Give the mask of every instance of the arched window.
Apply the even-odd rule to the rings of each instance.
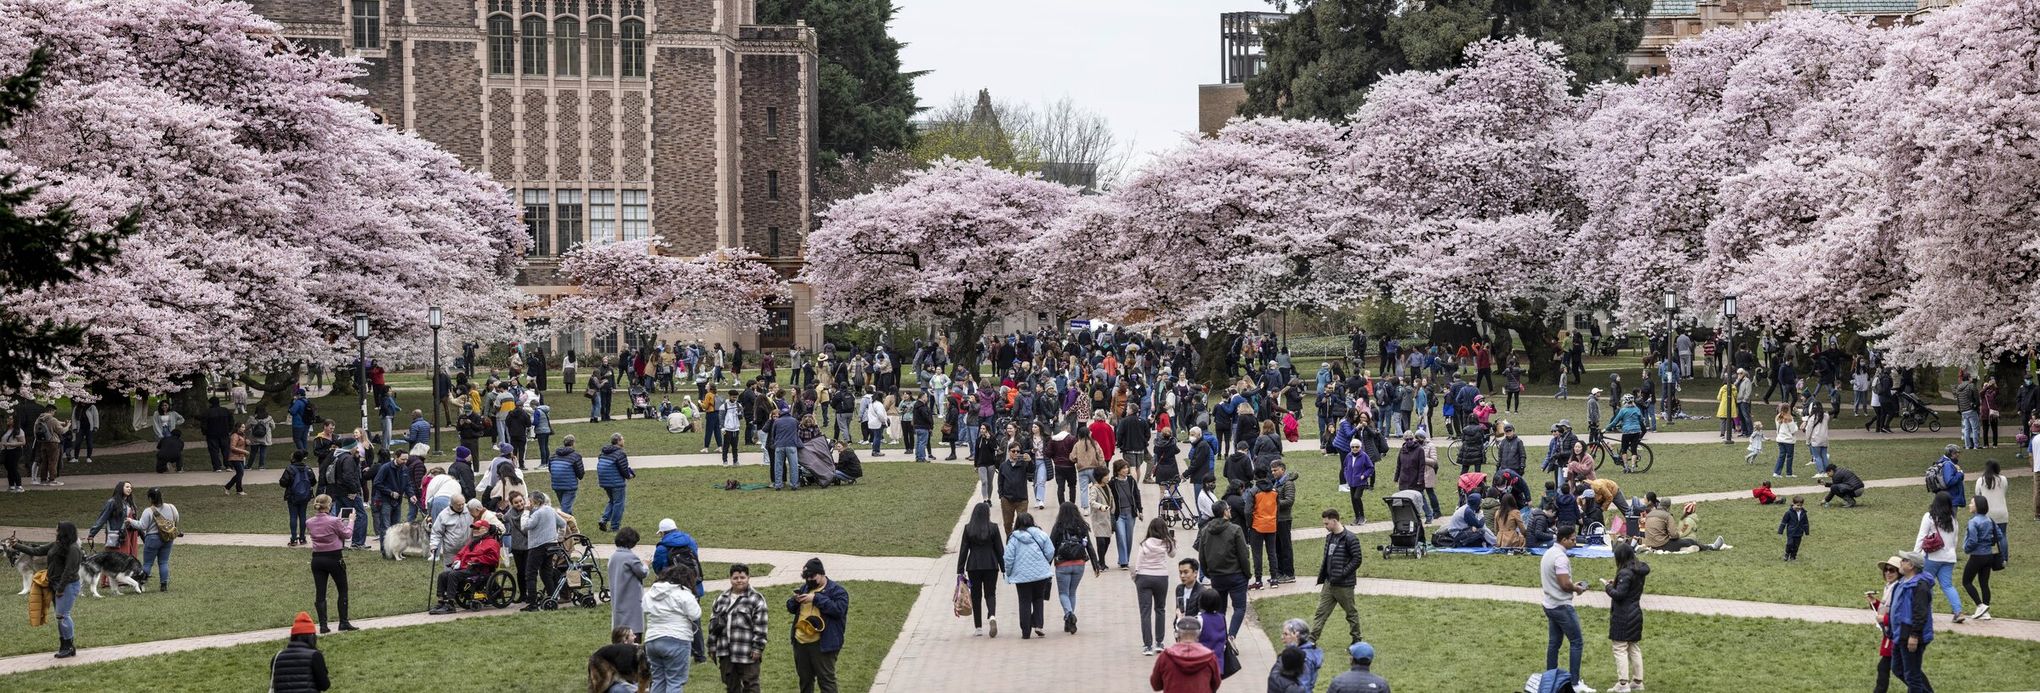
[[[621,22],[621,59],[622,77],[646,77],[646,55],[645,28],[643,21],[632,19]]]
[[[531,16],[523,19],[521,27],[521,56],[523,63],[523,73],[527,75],[546,75],[548,45],[546,39],[547,21],[541,17]]]
[[[507,75],[515,72],[515,39],[513,33],[513,23],[510,17],[498,14],[490,16],[487,21],[488,33],[488,55],[489,73],[499,75]]]
[[[614,60],[615,42],[611,23],[605,19],[591,19],[587,24],[589,62],[588,69],[589,75],[595,77],[614,77]]]
[[[576,76],[580,74],[581,52],[579,23],[572,18],[560,18],[555,21],[554,55],[556,74],[562,76]]]

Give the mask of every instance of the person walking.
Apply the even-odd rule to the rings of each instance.
[[[311,568],[315,589],[314,605],[320,634],[327,634],[327,585],[329,578],[337,590],[337,601],[340,631],[357,630],[349,621],[348,574],[342,551],[343,546],[352,538],[354,531],[351,515],[354,511],[350,509],[339,515],[332,515],[333,501],[330,495],[322,494],[313,498],[311,504],[313,516],[307,523],[307,536],[312,549]]]
[[[267,469],[267,451],[273,444],[273,433],[276,422],[269,414],[266,408],[258,406],[254,411],[253,417],[245,427],[248,447],[250,467],[254,469]]]
[[[729,567],[729,586],[712,605],[710,622],[706,635],[710,655],[717,664],[726,693],[759,693],[762,658],[769,638],[767,607],[761,593],[750,587],[750,566],[737,562]]]
[[[1215,693],[1222,683],[1222,673],[1219,655],[1203,644],[1203,624],[1198,618],[1186,616],[1176,620],[1174,643],[1162,650],[1151,669],[1149,683],[1151,690],[1166,693]]]
[[[293,621],[286,647],[271,658],[269,690],[273,693],[318,693],[331,689],[331,683],[323,654],[317,647],[317,638],[311,616],[300,610]]]
[[[1135,526],[1144,517],[1143,502],[1139,489],[1139,481],[1134,475],[1136,469],[1131,462],[1123,459],[1112,464],[1114,475],[1109,487],[1113,498],[1114,537],[1118,544],[1117,556],[1119,569],[1123,571],[1130,568],[1131,554],[1135,540]]]
[[[36,485],[53,486],[64,486],[59,479],[61,475],[61,464],[62,440],[69,431],[68,424],[57,419],[53,409],[44,409],[33,423],[33,466],[36,472]],[[176,432],[173,427],[167,437]],[[181,417],[177,417],[177,421],[181,423]],[[169,416],[176,417],[172,411]],[[163,405],[167,411],[167,402]],[[178,467],[181,472],[181,460]]]
[[[1974,490],[1975,497],[1986,500],[1988,511],[1987,515],[1997,530],[1997,549],[1996,554],[2000,570],[2009,559],[2008,542],[2009,507],[2006,495],[2009,483],[1997,461],[1986,461],[1984,473],[1975,483]]]
[[[1955,505],[1947,492],[1936,492],[1927,511],[1922,517],[1912,550],[1925,556],[1921,567],[1940,587],[1949,604],[1955,624],[1964,622],[1960,593],[1954,581],[1954,566],[1957,559],[1957,539],[1954,512]]]
[[[1091,540],[1091,525],[1073,503],[1065,503],[1059,507],[1057,518],[1049,534],[1053,548],[1054,573],[1059,601],[1064,613],[1063,624],[1065,633],[1076,633],[1077,591],[1087,567],[1099,554]]]
[[[1547,671],[1558,668],[1558,654],[1562,639],[1570,644],[1570,665],[1568,669],[1574,682],[1573,690],[1579,693],[1595,693],[1595,689],[1584,684],[1579,676],[1582,642],[1580,622],[1572,603],[1574,596],[1587,590],[1586,583],[1574,580],[1567,551],[1576,545],[1576,528],[1569,523],[1557,527],[1555,545],[1543,553],[1539,570],[1543,593],[1542,604],[1548,625],[1547,649],[1545,666]]]
[[[75,524],[69,522],[58,522],[53,542],[37,545],[20,545],[18,550],[25,555],[45,557],[47,564],[43,573],[46,583],[32,586],[32,590],[48,589],[49,602],[54,608],[60,639],[59,649],[53,654],[57,658],[68,658],[75,655],[75,623],[70,615],[83,586],[79,576],[85,556],[80,548]],[[40,625],[41,608],[32,608],[31,613],[31,625]],[[32,594],[31,604],[37,603]]]
[[[1901,579],[1892,590],[1887,631],[1892,644],[1892,673],[1905,683],[1908,693],[1929,693],[1932,689],[1923,667],[1924,654],[1934,638],[1931,601],[1936,579],[1924,569],[1929,559],[1919,551],[1901,553]]]
[[[971,518],[963,530],[957,558],[957,575],[968,584],[975,635],[985,636],[988,621],[990,637],[996,638],[998,630],[996,618],[997,606],[997,581],[1004,564],[1004,543],[999,525],[991,521],[991,505],[981,501],[973,506]]]
[[[1019,607],[1019,616],[1022,640],[1045,636],[1044,610],[1051,580],[1054,576],[1054,545],[1048,535],[1038,528],[1031,513],[1020,512],[1007,538],[1003,565],[1007,583],[1015,585]],[[1072,621],[1066,618],[1066,629]]]
[[[651,684],[647,693],[681,693],[689,678],[692,647],[701,610],[694,588],[697,577],[689,564],[675,563],[660,571],[660,578],[647,589],[641,600],[645,622],[645,651],[651,670]]]
[[[1320,587],[1317,608],[1310,627],[1310,640],[1317,641],[1322,638],[1323,628],[1335,606],[1343,611],[1349,628],[1350,639],[1355,642],[1361,641],[1361,629],[1353,592],[1357,584],[1356,573],[1364,557],[1364,550],[1355,535],[1342,523],[1340,512],[1329,507],[1320,514],[1326,534],[1324,554],[1317,577],[1317,583]]]
[[[294,450],[290,464],[281,472],[278,481],[287,509],[290,528],[290,539],[286,546],[298,546],[307,543],[307,506],[313,499],[316,480],[315,473],[305,462],[309,455],[306,450]]]
[[[996,467],[997,485],[997,494],[1000,503],[1003,524],[1008,534],[1013,533],[1016,515],[1026,514],[1027,500],[1027,482],[1032,473],[1029,469],[1031,462],[1024,458],[1017,443],[1009,443],[1004,446],[1005,454]]]
[[[837,693],[836,661],[843,646],[851,595],[839,584],[829,579],[819,558],[809,558],[802,571],[803,583],[786,602],[786,610],[795,616],[793,627],[793,658],[801,693],[814,693],[817,688],[823,693]]]
[[[1165,617],[1170,599],[1168,593],[1170,579],[1175,571],[1175,536],[1169,524],[1161,518],[1155,518],[1148,523],[1145,538],[1141,541],[1134,565],[1133,576],[1138,608],[1136,615],[1141,624],[1144,656],[1153,656],[1164,649]],[[1081,562],[1077,566],[1077,574],[1081,577],[1082,567]]]
[[[1789,408],[1781,405],[1775,417],[1775,442],[1778,449],[1772,477],[1796,477],[1793,468],[1796,438],[1799,429]]]
[[[1211,587],[1230,601],[1233,611],[1227,629],[1228,636],[1236,634],[1242,622],[1247,599],[1248,579],[1245,573],[1250,564],[1250,552],[1244,532],[1235,519],[1236,507],[1230,502],[1216,505],[1217,514],[1199,533],[1194,546],[1199,552],[1198,559],[1210,581]]]
[[[1609,638],[1613,646],[1617,681],[1611,693],[1627,693],[1644,689],[1644,671],[1640,642],[1643,632],[1643,613],[1640,602],[1650,568],[1648,564],[1636,558],[1634,542],[1617,542],[1613,550],[1616,563],[1616,576],[1614,580],[1600,579],[1603,589],[1610,599]]]
[[[607,503],[598,525],[598,530],[606,532],[620,526],[625,512],[626,494],[628,482],[635,477],[635,472],[630,466],[627,453],[623,447],[624,439],[622,433],[613,433],[608,444],[602,448],[597,464],[598,483],[607,496]]]
[[[170,579],[169,565],[171,551],[174,541],[183,534],[178,528],[182,517],[175,505],[164,502],[163,491],[159,486],[148,489],[147,496],[150,505],[143,510],[138,518],[124,520],[126,527],[139,532],[142,538],[143,550],[141,559],[142,573],[138,580],[146,585],[152,572],[159,578],[159,591],[167,592]]]
[[[647,567],[633,549],[641,542],[640,532],[627,526],[617,530],[613,539],[615,548],[607,563],[607,576],[611,580],[612,592],[611,598],[612,612],[611,630],[628,629],[641,643],[646,629],[643,606],[644,592],[643,581],[649,574]]]
[[[1991,505],[1986,497],[1979,495],[1972,500],[1973,514],[1966,525],[1963,552],[1968,558],[1962,573],[1962,586],[1976,606],[1973,618],[1980,620],[1992,620],[1989,614],[1991,598],[1990,574],[2002,567],[2002,559],[1998,552],[2001,529],[1990,517]],[[1978,592],[1977,583],[1982,586]]]
[[[556,498],[559,512],[572,515],[581,480],[585,478],[586,470],[583,456],[576,447],[576,437],[570,434],[563,437],[561,447],[551,452],[546,466],[550,482]]]
[[[519,523],[522,533],[518,546],[525,553],[517,562],[519,581],[524,587],[528,603],[521,611],[539,611],[544,595],[550,592],[558,580],[554,567],[554,556],[560,553],[560,542],[567,525],[543,492],[535,492],[513,500],[513,510],[519,514]]]
[[[1825,474],[1831,465],[1829,456],[1830,438],[1830,412],[1825,408],[1817,405],[1809,408],[1806,426],[1801,432],[1805,435],[1810,454],[1809,458],[1819,474]]]
[[[1116,508],[1114,498],[1108,482],[1101,478],[1088,485],[1090,504],[1084,508],[1085,513],[1093,543],[1091,556],[1094,573],[1101,575],[1106,568],[1105,556],[1112,542],[1115,531]]]
[[[129,531],[131,521],[137,513],[133,484],[126,481],[116,482],[110,497],[104,503],[95,523],[87,530],[86,541],[91,542],[103,528],[107,533],[104,545],[106,550],[135,555],[134,547],[139,534]]]

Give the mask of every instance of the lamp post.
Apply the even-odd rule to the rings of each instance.
[[[443,425],[441,418],[441,411],[445,399],[449,393],[443,392],[440,387],[442,375],[440,356],[440,332],[443,326],[443,314],[440,307],[435,306],[428,308],[428,323],[433,335],[432,345],[433,353],[430,374],[433,397],[432,408],[434,421],[432,443],[432,452],[437,454],[440,450],[440,429]]]
[[[1722,308],[1726,323],[1727,341],[1726,348],[1728,352],[1724,357],[1728,366],[1723,368],[1723,375],[1724,381],[1728,378],[1727,374],[1732,372],[1737,351],[1735,345],[1735,320],[1737,313],[1737,305],[1738,297],[1734,294],[1723,295]]]
[[[354,336],[357,341],[358,348],[357,371],[357,384],[359,395],[362,435],[366,436],[370,428],[369,419],[369,405],[366,375],[365,343],[369,335],[369,320],[366,315],[356,314],[354,318]],[[367,441],[357,441],[365,446]]]
[[[1677,308],[1677,294],[1673,289],[1667,288],[1663,294],[1663,302],[1666,315],[1666,333],[1664,337],[1664,351],[1663,356],[1676,362],[1676,358],[1672,353],[1675,346],[1675,315]]]

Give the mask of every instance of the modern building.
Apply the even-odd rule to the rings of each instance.
[[[1741,25],[1769,20],[1774,15],[1789,11],[1814,9],[1870,17],[1872,22],[1882,25],[1911,21],[1919,15],[1955,4],[1960,0],[1655,0],[1645,23],[1644,35],[1639,45],[1626,57],[1630,72],[1643,75],[1656,75],[1667,69],[1667,51],[1673,44],[1717,27]]]
[[[810,227],[811,171],[816,148],[816,38],[808,26],[755,26],[755,0],[252,0],[252,5],[299,47],[364,59],[363,100],[392,126],[417,134],[513,190],[532,238],[531,255],[518,283],[542,300],[571,291],[556,278],[557,255],[576,245],[660,237],[674,254],[695,255],[730,246],[751,249],[791,276],[799,264],[802,238]],[[777,348],[819,341],[819,330],[806,318],[808,293],[797,286],[793,303],[774,307],[776,326],[755,334],[659,335]],[[558,332],[554,348],[614,353],[619,339],[643,340],[650,335],[588,334]]]
[[[1246,100],[1245,81],[1260,72],[1266,63],[1261,32],[1264,27],[1287,18],[1288,14],[1268,12],[1232,12],[1221,14],[1219,38],[1221,52],[1220,79],[1219,83],[1198,85],[1198,129],[1207,135],[1215,134],[1231,118],[1235,116]]]

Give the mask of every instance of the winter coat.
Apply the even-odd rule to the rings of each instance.
[[[598,485],[605,488],[616,488],[625,487],[630,479],[634,478],[635,473],[628,463],[627,453],[622,447],[615,445],[605,445],[602,449],[597,463]]]
[[[1520,437],[1505,436],[1492,442],[1497,448],[1497,472],[1504,469],[1514,470],[1520,477],[1526,473],[1527,457],[1524,443]]]
[[[1074,446],[1071,455],[1075,468],[1080,472],[1087,469],[1097,470],[1102,472],[1107,469],[1107,455],[1095,439],[1089,436],[1075,436]]]
[[[1619,570],[1614,579],[1603,588],[1610,598],[1610,609],[1609,640],[1617,642],[1639,642],[1643,635],[1643,613],[1640,602],[1645,590],[1645,579],[1650,571],[1650,565],[1640,560],[1632,560],[1629,565]]]
[[[269,689],[272,693],[316,693],[328,690],[331,684],[323,653],[310,643],[293,639],[273,657],[270,664],[271,682]]]
[[[1514,510],[1498,510],[1493,525],[1496,548],[1524,548],[1527,542],[1521,512]]]
[[[645,627],[641,601],[644,593],[643,581],[648,574],[645,564],[632,550],[617,548],[608,561],[607,574],[612,590],[612,629],[619,627],[628,627],[635,633],[644,633]]]
[[[1222,680],[1222,670],[1218,655],[1204,645],[1196,643],[1173,643],[1166,648],[1155,659],[1148,682],[1152,690],[1168,693],[1212,693],[1219,690]]]
[[[961,574],[970,570],[999,570],[1003,568],[1003,543],[995,525],[990,536],[974,540],[968,532],[964,532],[957,556],[957,572]]]
[[[1039,527],[1014,531],[1008,538],[1005,550],[1004,565],[1006,583],[1014,584],[1028,583],[1052,578],[1054,561],[1052,540]]]
[[[1244,532],[1236,522],[1213,521],[1208,523],[1198,534],[1195,547],[1199,553],[1199,560],[1207,575],[1244,575],[1249,565],[1249,550]]]
[[[672,638],[691,643],[696,637],[696,625],[701,615],[701,607],[697,596],[686,586],[660,580],[647,588],[641,602],[645,624],[644,638],[647,643],[658,638]]]
[[[1412,436],[1404,441],[1397,458],[1395,477],[1398,490],[1422,490],[1425,486],[1424,481],[1426,456],[1424,443]]]
[[[561,447],[554,451],[547,465],[551,485],[557,491],[577,490],[586,473],[583,458],[577,449],[569,447]]]
[[[1325,545],[1325,552],[1318,575],[1318,584],[1330,584],[1336,587],[1353,587],[1356,583],[1355,575],[1364,558],[1364,549],[1356,537],[1349,531],[1342,531],[1334,535],[1328,535]]]
[[[652,562],[650,567],[652,573],[657,574],[662,572],[679,558],[684,550],[695,557],[695,563],[690,567],[696,570],[698,578],[693,587],[695,595],[700,597],[703,593],[699,572],[700,567],[699,562],[700,548],[690,534],[676,529],[661,536],[655,548]]]

